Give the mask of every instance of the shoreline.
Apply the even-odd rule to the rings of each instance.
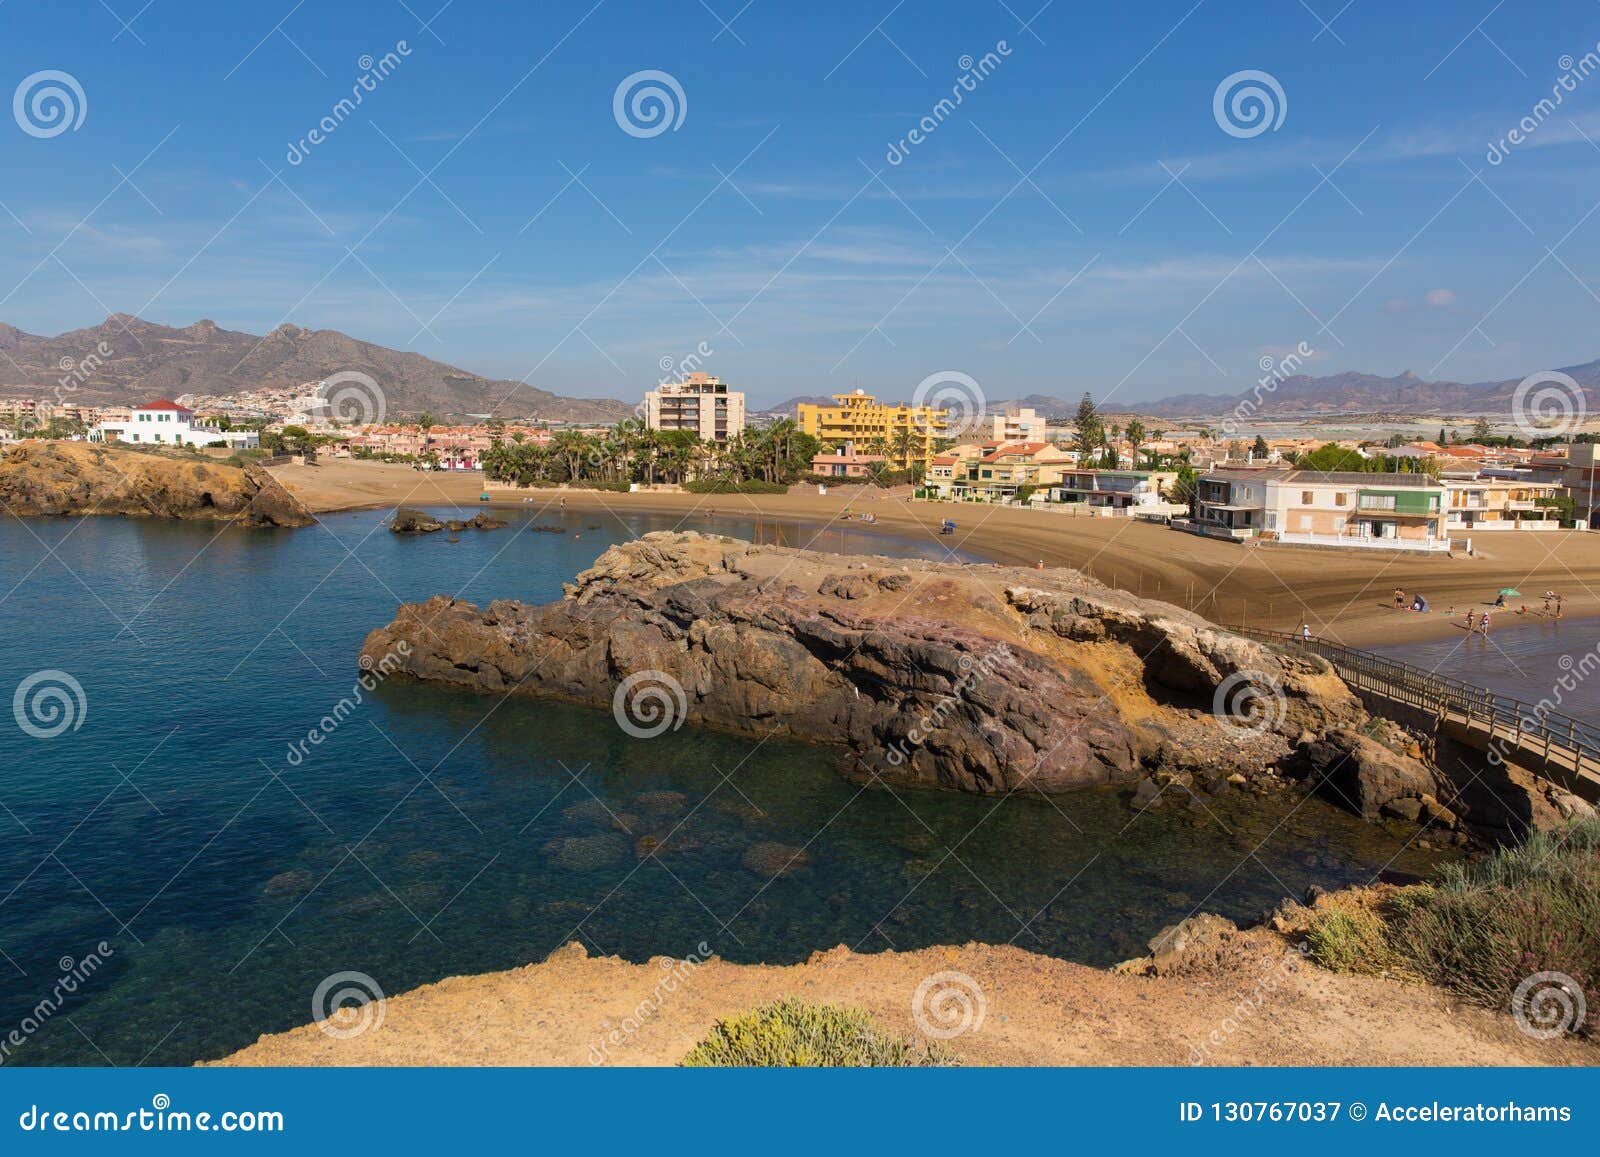
[[[521,968],[446,979],[387,998],[376,1026],[338,1037],[314,1023],[271,1035],[206,1065],[672,1066],[718,1021],[782,997],[862,1007],[894,1034],[920,1039],[917,1001],[932,980],[974,998],[962,1025],[936,1021],[952,1051],[968,1066],[1405,1065],[1448,1066],[1468,1056],[1476,1066],[1595,1064],[1595,1046],[1568,1039],[1538,1042],[1520,1033],[1511,1017],[1464,1005],[1443,990],[1392,979],[1324,971],[1264,929],[1235,933],[1169,974],[1143,976],[1075,964],[1008,945],[968,945],[858,954],[841,945],[795,965],[733,964],[713,956],[694,962],[664,956],[634,964],[615,957],[592,957],[576,942]],[[362,1010],[348,1014],[352,1027],[361,1023]]]
[[[826,551],[826,533],[846,510],[874,513],[876,522],[849,521],[849,531],[925,541],[1005,566],[1072,567],[1130,594],[1172,602],[1223,626],[1240,624],[1295,632],[1303,622],[1330,641],[1358,647],[1455,637],[1468,606],[1482,612],[1503,585],[1524,591],[1513,603],[1538,608],[1544,589],[1559,589],[1566,598],[1564,621],[1600,617],[1600,535],[1578,532],[1502,532],[1481,537],[1476,557],[1407,556],[1237,544],[1185,534],[1155,523],[1002,507],[911,500],[862,487],[841,487],[828,492],[764,495],[612,492],[553,488],[523,491],[485,483],[482,476],[419,472],[402,465],[339,460],[314,467],[295,465],[273,468],[272,474],[317,513],[388,509],[397,506],[522,509],[541,516],[567,502],[567,509],[621,520],[632,514],[681,516],[682,528],[717,532],[717,519],[771,520],[819,531],[814,541],[786,543]],[[1393,607],[1394,589],[1425,593],[1434,609],[1423,615]],[[1509,608],[1495,614],[1496,630],[1548,621],[1524,622]],[[958,523],[955,535],[940,536],[937,527],[947,517]]]

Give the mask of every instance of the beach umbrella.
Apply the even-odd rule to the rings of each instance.
[[[1498,593],[1501,595],[1509,597],[1520,597],[1520,591],[1510,588],[1502,588]]]

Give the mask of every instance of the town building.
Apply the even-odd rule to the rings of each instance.
[[[1045,498],[1043,488],[1060,480],[1061,472],[1072,465],[1073,460],[1050,443],[1034,441],[1019,443],[991,442],[956,447],[951,453],[938,456],[930,464],[926,482],[938,497],[964,501],[1002,501],[1015,497],[1020,489],[1027,488]]]
[[[874,468],[887,461],[884,455],[859,452],[855,443],[847,443],[837,452],[823,450],[814,455],[811,464],[811,471],[814,475],[838,478],[860,478],[870,475]]]
[[[160,400],[131,407],[127,419],[115,418],[99,420],[89,431],[88,440],[98,442],[123,442],[149,445],[226,446],[234,449],[259,447],[259,434],[252,430],[224,430],[219,425],[197,420],[193,410],[166,399]]]
[[[1554,530],[1559,528],[1559,511],[1550,504],[1563,489],[1558,483],[1533,481],[1526,471],[1502,471],[1508,474],[1519,474],[1523,477],[1493,477],[1488,471],[1446,471],[1439,476],[1447,491],[1446,529],[1460,535],[1509,530]]]
[[[732,390],[716,376],[694,371],[679,381],[663,381],[657,388],[644,394],[645,422],[649,429],[661,431],[689,430],[705,441],[723,443],[741,433],[746,425],[745,393]]]
[[[1046,420],[1038,415],[1034,408],[1019,408],[1013,412],[998,414],[986,414],[979,430],[986,439],[1003,442],[1045,441],[1047,427]]]
[[[1575,521],[1592,529],[1600,529],[1600,463],[1596,443],[1574,443],[1568,447],[1563,479],[1565,490],[1573,502]]]
[[[896,468],[927,467],[934,455],[935,444],[946,436],[948,429],[948,411],[927,406],[880,403],[875,396],[856,390],[850,393],[833,395],[834,406],[799,403],[797,420],[801,430],[831,447],[855,442],[874,451],[881,449]]]
[[[1334,472],[1290,469],[1236,469],[1209,471],[1197,480],[1195,516],[1181,528],[1215,536],[1287,544],[1443,551],[1450,549],[1445,507],[1446,487],[1425,474]]]
[[[1179,504],[1168,502],[1166,496],[1178,478],[1175,471],[1076,469],[1063,471],[1059,483],[1050,487],[1049,500],[1069,504],[1081,504],[1096,512],[1131,513],[1137,509],[1151,510],[1161,513],[1181,513],[1186,509]]]

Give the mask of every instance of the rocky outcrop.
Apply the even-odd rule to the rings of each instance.
[[[311,525],[315,520],[306,507],[261,467],[252,464],[241,468],[204,457],[73,442],[29,441],[9,449],[0,461],[0,509],[17,516],[59,516],[116,515],[224,522],[247,527],[291,527]]]
[[[403,676],[492,693],[555,698],[613,710],[626,730],[646,735],[687,723],[842,746],[845,772],[871,781],[989,793],[1135,783],[1153,771],[1208,767],[1211,777],[1277,765],[1304,733],[1316,737],[1365,721],[1365,712],[1322,659],[1287,655],[1226,632],[1181,609],[1117,592],[1079,573],[835,556],[693,534],[658,533],[608,551],[568,585],[563,600],[538,608],[503,599],[483,608],[443,596],[401,607],[394,621],[368,635],[362,660]]]
[[[1374,822],[1385,816],[1413,823],[1435,822],[1444,827],[1454,827],[1456,816],[1437,801],[1440,794],[1449,794],[1447,781],[1417,756],[1397,750],[1353,730],[1340,729],[1301,745],[1286,767],[1291,775],[1306,780],[1310,788]]]
[[[447,529],[453,533],[467,529],[482,530],[500,529],[508,525],[506,521],[490,517],[485,511],[479,511],[470,518],[463,520],[453,519],[439,520],[424,512],[403,507],[397,509],[389,524],[389,530],[396,534],[418,534],[438,532]]]

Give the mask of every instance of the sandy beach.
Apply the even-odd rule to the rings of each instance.
[[[1295,630],[1307,622],[1314,633],[1348,645],[1364,646],[1461,635],[1466,609],[1484,610],[1503,586],[1523,592],[1491,624],[1496,633],[1542,620],[1542,592],[1553,588],[1565,597],[1564,618],[1600,616],[1600,535],[1577,531],[1480,534],[1472,558],[1245,545],[1207,539],[1132,519],[1077,516],[1063,512],[919,501],[858,486],[776,495],[627,494],[576,489],[520,489],[485,483],[481,474],[425,473],[404,465],[337,460],[310,467],[298,464],[274,468],[273,474],[316,512],[413,506],[479,508],[486,491],[492,505],[540,511],[565,508],[611,517],[645,513],[682,516],[684,529],[715,530],[719,520],[758,521],[761,533],[787,545],[829,549],[829,530],[845,512],[873,514],[875,523],[850,522],[850,530],[924,539],[1010,566],[1076,567],[1117,588],[1183,605],[1219,623]],[[1395,608],[1393,591],[1426,595],[1433,609],[1424,615]],[[956,534],[940,537],[937,528],[948,517],[959,525]]]

